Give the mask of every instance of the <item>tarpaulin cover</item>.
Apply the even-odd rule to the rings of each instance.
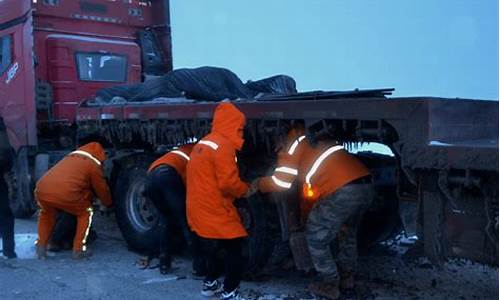
[[[256,81],[250,81],[245,84],[239,79],[237,75],[227,69],[214,67],[202,67],[198,68],[190,69],[185,68],[172,71],[163,76],[156,78],[147,80],[143,83],[132,85],[111,87],[102,89],[97,92],[97,102],[110,102],[113,98],[118,97],[132,102],[141,101],[150,101],[156,98],[175,98],[182,97],[205,101],[219,101],[224,99],[253,98],[264,95],[275,94],[293,94],[297,92],[294,79],[285,75],[279,75]]]

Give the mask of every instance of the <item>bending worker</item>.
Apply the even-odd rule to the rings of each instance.
[[[275,192],[288,190],[296,180],[303,186],[303,199],[313,204],[306,223],[306,235],[308,246],[314,266],[322,279],[318,282],[313,282],[309,287],[314,294],[331,299],[336,299],[340,297],[339,287],[349,289],[354,287],[353,273],[355,269],[357,258],[357,229],[360,217],[372,201],[373,189],[370,172],[357,158],[347,152],[330,129],[322,126],[320,130],[312,132],[310,140],[304,136],[300,136],[288,146],[288,150],[278,157],[278,164],[272,176],[262,178],[259,182],[259,190],[263,192]],[[333,257],[330,245],[340,232],[341,227],[347,228],[341,232],[343,237],[339,239],[339,250],[338,257]]]
[[[186,216],[186,167],[194,144],[186,144],[177,149],[167,153],[152,163],[149,168],[145,193],[152,201],[155,206],[162,215],[160,222],[161,231],[160,242],[160,272],[165,275],[171,267],[171,236],[173,232],[173,225],[177,224],[181,229],[185,240],[190,250],[193,257],[193,274],[197,276],[201,275],[205,273],[205,263],[200,253],[198,242],[188,226]]]
[[[111,206],[112,202],[111,194],[103,173],[102,164],[106,158],[103,147],[98,142],[92,142],[82,146],[65,157],[43,175],[36,185],[35,194],[40,210],[38,228],[37,255],[41,260],[46,258],[47,245],[55,226],[56,216],[59,211],[64,211],[77,217],[77,228],[73,243],[73,259],[80,259],[91,255],[87,248],[86,243],[92,220],[93,211],[92,201],[95,196],[106,206]]]
[[[232,103],[220,103],[215,110],[211,133],[206,136],[197,143],[191,154],[187,169],[187,216],[190,227],[200,238],[202,250],[207,260],[207,275],[203,283],[202,295],[211,296],[221,294],[220,299],[239,299],[238,290],[243,270],[242,247],[243,241],[247,234],[234,203],[235,199],[249,194],[250,186],[240,179],[236,159],[236,151],[240,150],[244,142],[243,135],[243,130],[245,123],[245,117]],[[218,280],[217,253],[221,247],[225,252],[224,258],[225,266],[225,280],[222,288]]]

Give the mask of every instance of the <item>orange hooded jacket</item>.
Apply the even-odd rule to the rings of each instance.
[[[81,209],[83,210],[87,209],[96,195],[104,205],[109,206],[112,204],[111,194],[103,174],[102,163],[106,158],[104,150],[99,143],[93,142],[81,147],[69,154],[44,174],[41,179],[37,182],[35,192],[36,198],[45,202],[52,203],[58,203],[73,207],[77,210]]]
[[[175,169],[179,175],[182,179],[183,183],[186,184],[186,168],[187,164],[190,159],[189,156],[195,144],[185,144],[180,147],[176,150],[171,151],[165,154],[153,162],[149,167],[148,172],[150,172],[160,165],[167,165]]]
[[[230,239],[248,236],[241,222],[240,217],[233,203],[235,199],[244,196],[249,189],[249,185],[241,180],[236,162],[236,151],[241,149],[244,141],[242,137],[245,117],[232,103],[220,103],[215,110],[211,133],[206,136],[194,146],[187,168],[187,219],[192,230],[202,237],[216,239]]]

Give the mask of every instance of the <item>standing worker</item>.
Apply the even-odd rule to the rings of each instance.
[[[9,203],[9,193],[7,184],[4,177],[7,172],[9,172],[12,167],[13,161],[13,151],[8,138],[3,120],[0,117],[0,234],[2,237],[3,256],[9,259],[16,258],[17,256],[15,252],[14,229],[14,218]]]
[[[110,191],[103,173],[102,164],[106,158],[103,147],[98,142],[91,142],[70,153],[44,174],[36,185],[35,196],[40,207],[40,213],[38,226],[37,257],[45,260],[47,256],[47,246],[55,225],[57,213],[61,211],[77,216],[77,228],[73,243],[73,259],[81,259],[91,255],[87,248],[86,243],[90,228],[93,214],[92,201],[94,197],[98,197],[103,205],[109,207],[112,203]]]
[[[285,155],[279,156],[278,164],[272,176],[262,178],[259,182],[259,190],[263,192],[272,192],[289,190],[296,179],[303,185],[303,200],[311,202],[312,209],[309,214],[306,225],[306,235],[308,246],[315,269],[321,277],[321,281],[310,283],[310,289],[314,294],[331,299],[338,299],[340,295],[339,287],[351,290],[354,286],[354,280],[353,276],[357,259],[357,228],[362,214],[372,201],[373,195],[372,179],[369,171],[363,163],[345,150],[338,139],[338,134],[334,133],[330,127],[320,123],[317,130],[311,130],[310,139],[303,136],[298,137],[289,147]],[[330,244],[337,237],[339,251],[337,259],[333,257]]]
[[[147,184],[145,190],[145,195],[149,197],[155,206],[162,215],[160,222],[161,231],[160,242],[160,272],[164,274],[168,273],[171,266],[171,236],[173,232],[173,225],[177,224],[181,229],[185,240],[190,250],[193,257],[193,275],[197,276],[204,275],[206,271],[205,262],[202,258],[196,238],[189,228],[187,223],[186,214],[186,167],[194,144],[186,144],[177,149],[167,153],[152,163],[148,170]]]
[[[197,143],[191,154],[187,169],[187,216],[190,227],[200,238],[202,250],[207,260],[207,275],[203,284],[202,295],[207,296],[220,295],[220,299],[239,299],[238,289],[243,271],[242,244],[247,234],[236,208],[233,203],[237,198],[249,195],[252,190],[249,185],[240,179],[239,172],[236,161],[236,151],[240,151],[244,142],[243,135],[245,116],[232,104],[223,102],[216,107],[211,132]],[[224,251],[225,275],[224,283],[222,288],[218,280],[217,252],[221,247]]]

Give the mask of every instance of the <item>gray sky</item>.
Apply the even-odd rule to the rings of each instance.
[[[299,90],[344,90],[356,88],[371,88],[392,87],[396,88],[395,96],[433,96],[490,99],[498,99],[498,0],[261,0],[171,0],[174,68],[209,65],[230,68],[244,81],[251,79],[255,80],[277,74],[287,74],[295,78]]]

